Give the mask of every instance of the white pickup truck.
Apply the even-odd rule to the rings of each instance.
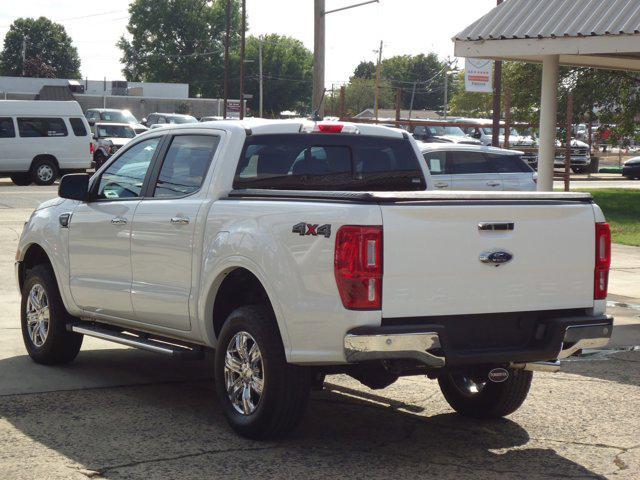
[[[135,137],[92,176],[77,174],[63,177],[57,198],[41,204],[25,225],[16,256],[16,274],[22,296],[21,317],[25,346],[37,363],[58,364],[74,360],[86,335],[166,354],[190,357],[215,349],[215,381],[221,407],[234,430],[251,438],[269,438],[291,431],[303,413],[311,387],[321,387],[324,374],[347,373],[371,388],[383,388],[404,375],[424,375],[437,380],[449,404],[462,415],[494,418],[510,414],[522,404],[528,392],[534,370],[556,371],[560,360],[585,347],[603,346],[611,335],[612,318],[604,313],[610,255],[610,233],[602,211],[583,193],[433,192],[428,170],[415,141],[404,132],[380,126],[302,121],[227,121],[160,128]]]

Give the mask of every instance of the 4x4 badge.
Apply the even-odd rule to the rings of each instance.
[[[324,224],[320,226],[317,224],[309,224],[305,222],[301,222],[293,226],[292,233],[297,233],[302,236],[316,236],[321,235],[327,238],[331,236],[331,224]]]

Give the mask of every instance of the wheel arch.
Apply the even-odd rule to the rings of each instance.
[[[36,163],[37,161],[42,160],[49,160],[53,162],[59,170],[60,168],[59,163],[57,158],[53,155],[48,153],[42,153],[44,154],[39,154],[35,156],[32,160],[30,167],[30,171]]]
[[[21,259],[19,259],[17,278],[20,290],[22,290],[24,283],[27,271],[37,265],[41,264],[45,264],[50,266],[57,280],[51,259],[45,249],[39,243],[32,243],[25,248]]]
[[[242,305],[260,303],[267,303],[273,313],[285,351],[288,353],[290,349],[290,343],[284,319],[274,293],[264,275],[256,268],[244,262],[238,262],[224,266],[210,283],[206,291],[203,316],[202,316],[207,343],[213,346],[217,345],[217,338],[224,322],[232,310]]]

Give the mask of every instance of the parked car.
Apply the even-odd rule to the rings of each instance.
[[[435,125],[429,126],[418,125],[410,127],[410,130],[416,140],[428,143],[457,143],[475,145],[481,145],[480,141],[470,137],[461,128],[454,126],[445,126]]]
[[[28,185],[33,182],[39,185],[52,185],[60,174],[84,171],[90,167],[92,146],[89,126],[78,103],[74,101],[28,101],[4,100],[0,103],[0,175],[9,176],[16,185]]]
[[[591,157],[589,145],[586,143],[576,139],[572,139],[571,144],[571,156],[570,160],[571,170],[575,173],[583,173],[587,172],[591,164]],[[564,153],[559,153],[555,156],[554,163],[554,168],[564,168],[565,158]],[[556,147],[560,148],[565,146],[565,144],[559,140],[556,140]]]
[[[636,179],[640,179],[640,157],[634,157],[624,162],[622,171],[622,175],[630,179],[631,180]]]
[[[200,122],[219,121],[225,119],[221,116],[204,116],[199,119]]]
[[[134,129],[128,124],[104,123],[95,123],[94,128],[95,132],[93,137],[94,141],[94,169],[99,169],[111,155],[115,154],[118,150],[136,136]]]
[[[169,124],[181,124],[198,123],[198,120],[194,117],[190,115],[177,114],[165,113],[152,113],[146,118],[142,120],[143,124],[150,128],[155,128]]]
[[[16,253],[16,272],[21,294],[21,325],[26,348],[33,361],[49,365],[73,361],[86,335],[170,355],[193,357],[215,348],[214,369],[218,404],[231,426],[243,436],[260,439],[281,435],[293,429],[303,415],[311,386],[322,387],[324,374],[347,373],[371,388],[384,388],[405,375],[423,374],[438,381],[446,400],[461,415],[495,419],[515,412],[526,399],[534,370],[557,371],[561,360],[582,348],[604,346],[611,335],[613,319],[605,314],[610,252],[610,232],[602,213],[587,192],[436,192],[415,140],[404,131],[373,125],[333,122],[255,120],[165,127],[132,139],[96,175],[67,175],[60,181],[59,198],[41,205],[25,224]]]
[[[101,108],[94,108],[86,110],[85,115],[91,126],[98,122],[103,123],[110,123],[129,124],[138,135],[145,132],[149,129],[134,117],[129,110],[125,110]]]
[[[509,135],[509,148],[516,148],[529,149],[523,153],[523,158],[532,168],[536,168],[538,159],[537,150],[531,150],[537,148],[537,141],[532,135],[520,133],[516,128],[510,126]],[[491,146],[493,137],[493,128],[488,126],[493,121],[490,119],[455,118],[455,121],[463,122],[471,125],[462,128],[465,133],[471,137],[478,140],[482,145]],[[499,142],[500,146],[504,146],[506,135],[505,122],[501,121],[501,127],[499,133]]]
[[[445,190],[493,190],[532,191],[537,189],[537,173],[524,161],[522,152],[497,148],[466,145],[436,144],[421,143],[419,146],[433,179],[433,184],[436,189]]]

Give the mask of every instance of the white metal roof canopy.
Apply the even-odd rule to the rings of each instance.
[[[640,0],[507,0],[454,36],[455,56],[503,60],[511,60],[543,63],[542,89],[540,112],[540,144],[538,168],[539,175],[538,190],[552,190],[556,127],[558,68],[559,64],[631,71],[640,71]]]

